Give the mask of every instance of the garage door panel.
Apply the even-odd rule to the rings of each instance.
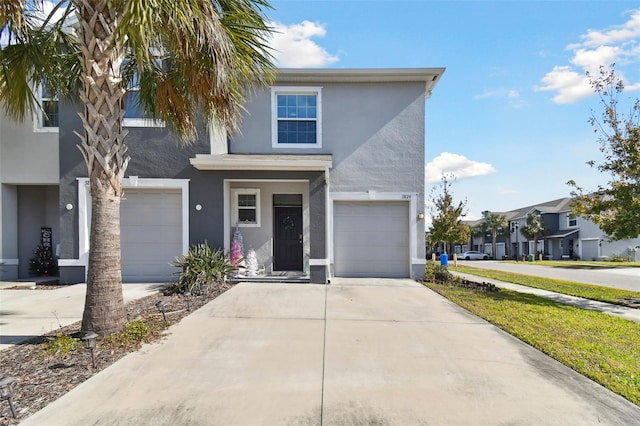
[[[334,272],[336,276],[351,277],[409,277],[409,225],[408,204],[400,202],[365,202],[343,203],[339,202],[334,205]]]
[[[125,196],[121,204],[121,235],[122,269],[123,280],[128,282],[171,281],[175,280],[176,267],[169,266],[182,251],[182,195],[180,190],[146,189],[131,189],[126,191]]]

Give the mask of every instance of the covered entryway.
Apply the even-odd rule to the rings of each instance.
[[[374,201],[370,202],[334,202],[334,275],[338,277],[410,277],[409,203],[405,202],[391,202]]]
[[[182,252],[182,194],[180,189],[156,189],[126,188],[121,205],[121,234],[122,272],[123,282],[150,282],[157,281],[161,282],[172,281],[176,279],[176,268],[170,265]]]

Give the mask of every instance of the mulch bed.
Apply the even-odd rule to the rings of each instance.
[[[82,348],[63,355],[46,353],[46,349],[48,344],[61,335],[75,337],[80,337],[80,321],[44,335],[0,351],[0,375],[17,378],[13,385],[14,392],[13,403],[17,413],[17,419],[13,418],[7,401],[0,401],[0,426],[15,425],[65,394],[78,385],[112,364],[129,353],[137,351],[141,345],[136,343],[125,343],[99,339],[95,352],[96,368],[93,368],[89,350]],[[163,331],[169,326],[178,322],[183,318],[232,287],[232,283],[211,288],[206,295],[192,296],[187,299],[184,295],[158,293],[126,303],[128,321],[144,318],[151,325],[153,330],[143,343],[157,342],[163,338]],[[166,323],[155,305],[162,300],[165,305]]]
[[[477,282],[468,280],[466,279],[458,280],[454,280],[446,281],[436,280],[435,282],[439,284],[461,287],[474,290],[481,291],[496,292],[501,289],[495,285],[491,283],[485,282]]]

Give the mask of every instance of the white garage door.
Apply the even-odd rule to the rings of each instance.
[[[410,277],[409,266],[410,262],[409,251],[409,224],[408,203],[402,202],[335,202],[334,207],[334,275],[340,277]]]
[[[121,232],[122,274],[124,282],[158,282],[175,281],[177,268],[168,265],[178,256],[182,254],[182,207],[181,190],[139,189],[125,189],[125,194],[121,204]]]
[[[598,260],[599,252],[599,240],[582,240],[582,259],[591,261],[592,260]]]

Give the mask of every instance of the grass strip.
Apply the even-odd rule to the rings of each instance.
[[[524,265],[543,266],[570,269],[604,269],[627,268],[631,267],[636,268],[640,268],[640,262],[623,262],[601,261],[560,261],[546,260],[531,262],[517,262],[513,260],[506,260],[505,263],[508,263]]]
[[[594,285],[569,281],[515,273],[474,267],[458,265],[457,267],[452,267],[451,270],[522,285],[526,286],[599,301],[615,304],[621,304],[619,299],[630,298],[636,298],[640,299],[640,292]]]
[[[463,308],[493,324],[576,371],[640,406],[640,324],[617,317],[562,304],[533,295],[515,292],[503,289],[498,292],[480,292],[458,287],[427,282],[425,285]]]

